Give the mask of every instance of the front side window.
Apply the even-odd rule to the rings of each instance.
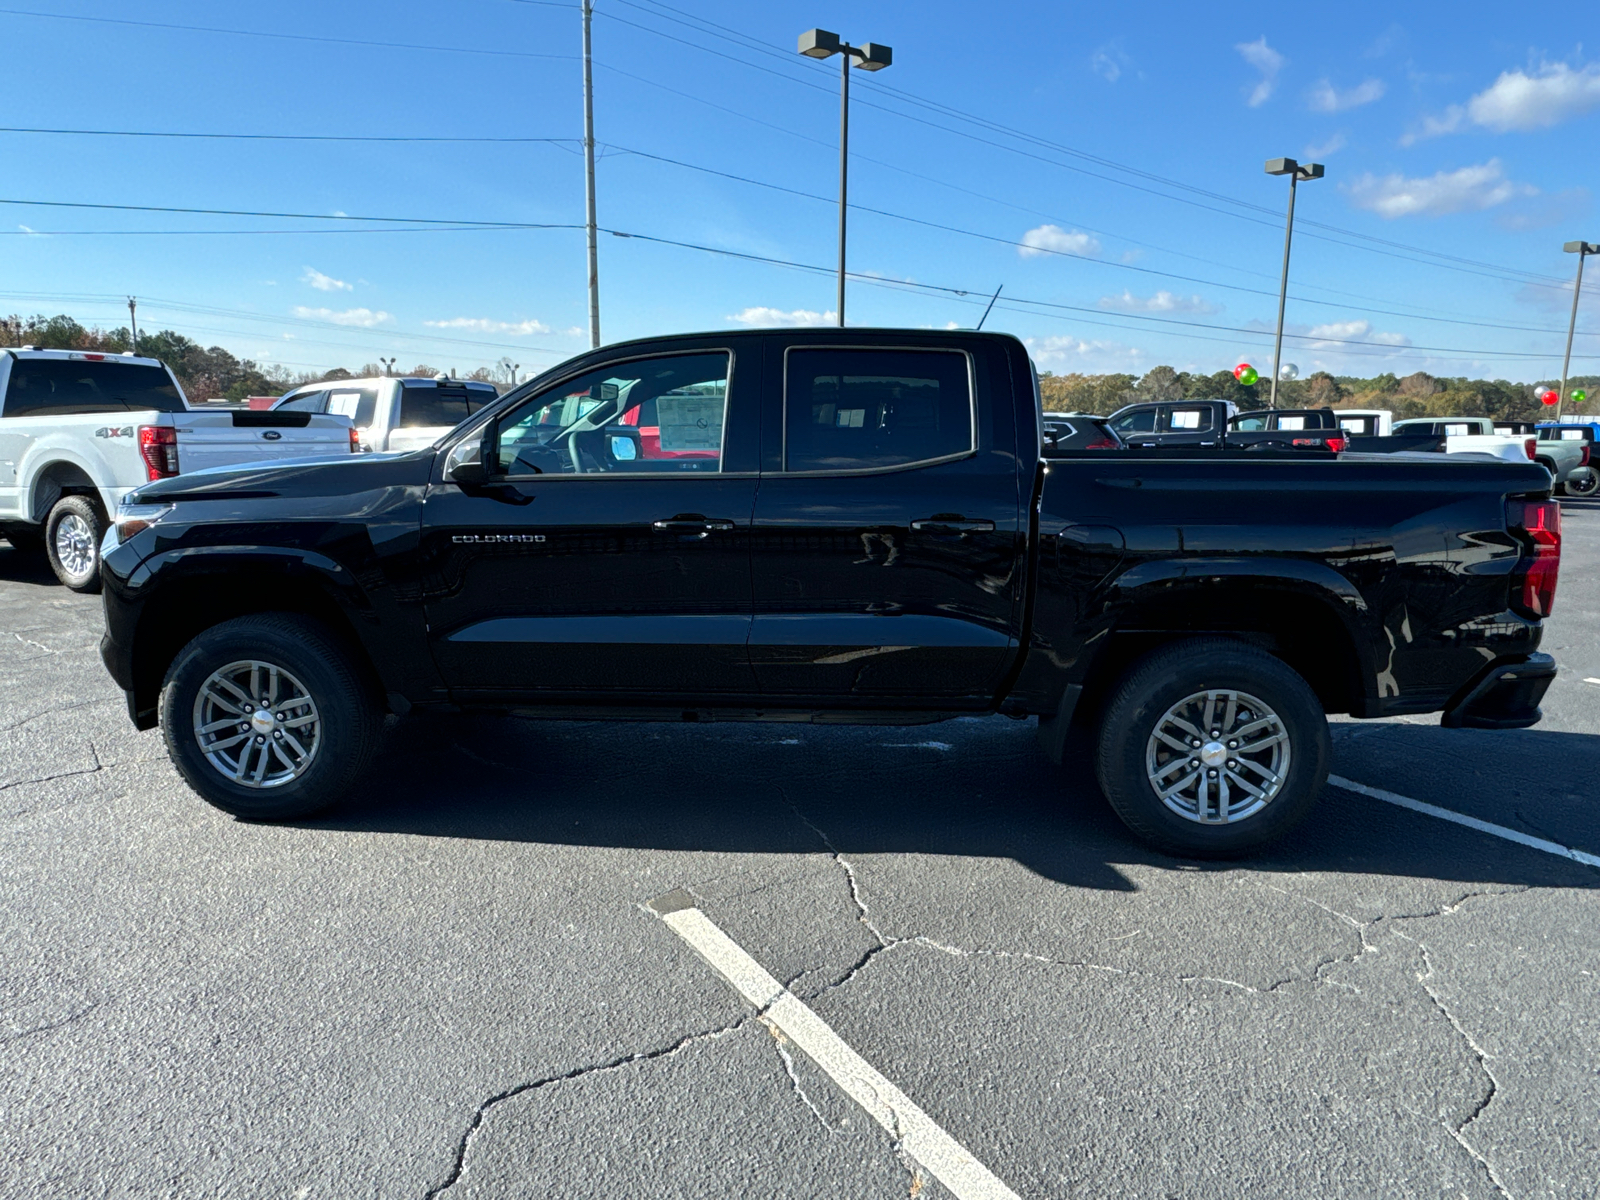
[[[318,390],[299,394],[277,406],[279,411],[295,411],[321,414],[327,411],[328,392]]]
[[[165,369],[153,366],[67,359],[40,359],[20,358],[12,363],[3,410],[5,416],[97,414],[137,411],[186,412],[182,396]]]
[[[790,472],[880,469],[942,459],[970,453],[975,447],[971,384],[967,356],[959,351],[926,351],[883,349],[795,349],[787,353],[785,385],[785,469]]]
[[[1121,435],[1144,433],[1153,433],[1155,429],[1156,413],[1152,408],[1127,414],[1114,422],[1112,428]]]
[[[1243,432],[1251,432],[1264,431],[1267,427],[1267,417],[1244,417],[1236,420],[1233,424],[1236,431]]]
[[[514,478],[543,474],[580,475],[611,473],[642,474],[716,473],[721,469],[725,408],[730,369],[730,354],[719,351],[667,356],[611,364],[587,373],[527,400],[497,422],[492,472]]]

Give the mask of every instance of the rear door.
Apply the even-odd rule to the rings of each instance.
[[[497,469],[488,485],[461,487],[438,472],[423,509],[424,598],[432,650],[446,682],[462,697],[574,703],[694,704],[756,694],[746,648],[751,616],[749,538],[755,489],[760,337],[745,336],[609,360],[532,395],[495,420],[489,457]],[[637,423],[624,419],[651,400],[661,443],[668,450],[698,454],[646,459],[640,452]],[[461,452],[476,453],[480,435],[473,431]]]
[[[977,708],[986,706],[1015,655],[1021,620],[1026,529],[1008,361],[995,341],[953,338],[947,344],[886,337],[880,346],[832,345],[820,335],[807,338],[774,337],[767,354],[762,480],[756,504],[751,550],[755,613],[750,638],[750,657],[763,694],[788,707],[815,700],[830,707]]]
[[[1189,445],[1214,447],[1220,443],[1220,431],[1216,424],[1217,414],[1211,405],[1175,403],[1161,407],[1154,444],[1161,446],[1184,446]]]

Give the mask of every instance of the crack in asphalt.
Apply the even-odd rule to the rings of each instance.
[[[61,772],[42,777],[16,780],[0,785],[0,792],[30,784],[49,782],[54,780],[98,773],[106,768],[92,744],[89,744],[89,752],[94,764],[91,768]]]
[[[758,1018],[772,1036],[774,1047],[783,1065],[794,1095],[804,1105],[831,1136],[837,1132],[803,1088],[795,1068],[794,1059],[787,1049],[788,1039],[776,1025],[763,1015]]]
[[[122,703],[114,698],[98,698],[65,705],[47,708],[31,715],[0,727],[0,733],[9,732],[48,716],[96,705]]]
[[[95,1001],[63,1018],[20,1031],[0,1039],[0,1045],[5,1045],[29,1037],[63,1028],[72,1024],[93,1012],[101,1006],[101,1001]]]
[[[1486,1155],[1473,1146],[1466,1138],[1465,1131],[1488,1107],[1499,1093],[1499,1083],[1489,1065],[1492,1055],[1485,1051],[1429,983],[1436,973],[1428,948],[1424,943],[1417,942],[1426,973],[1416,974],[1417,982],[1452,1028],[1473,1053],[1477,1065],[1488,1081],[1487,1088],[1464,1121],[1454,1126],[1443,1123],[1455,1141],[1482,1166],[1491,1182],[1502,1196],[1512,1200],[1512,1195]]]
[[[453,1163],[443,1180],[429,1188],[424,1194],[424,1200],[435,1200],[453,1187],[462,1177],[470,1151],[490,1111],[500,1104],[536,1090],[595,1074],[619,1069],[635,1064],[670,1057],[698,1042],[719,1039],[744,1027],[752,1018],[748,1016],[712,1030],[689,1034],[667,1046],[653,1050],[636,1052],[599,1063],[579,1067],[568,1071],[519,1084],[489,1097],[478,1105],[458,1143]]]

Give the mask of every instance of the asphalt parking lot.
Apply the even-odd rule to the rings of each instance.
[[[1180,862],[1143,849],[1110,814],[1085,768],[1054,769],[1034,748],[1032,724],[977,718],[912,729],[549,723],[497,717],[395,722],[369,784],[324,820],[280,827],[238,823],[200,803],[169,766],[158,732],[135,733],[97,655],[101,609],[0,543],[0,939],[0,1194],[35,1197],[947,1196],[913,1121],[884,1128],[783,1020],[760,1018],[684,933],[647,903],[678,892],[996,1180],[1018,1196],[1589,1197],[1600,1195],[1600,868],[1333,785],[1309,823],[1274,853],[1245,865]],[[1592,856],[1600,854],[1600,502],[1568,501],[1561,588],[1544,644],[1562,667],[1535,730],[1449,731],[1427,719],[1335,724],[1336,775]]]

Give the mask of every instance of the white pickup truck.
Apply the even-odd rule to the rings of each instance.
[[[1485,417],[1442,417],[1438,418],[1414,418],[1393,423],[1392,432],[1394,436],[1415,435],[1429,435],[1445,437],[1445,453],[1480,453],[1513,462],[1536,461],[1537,438],[1532,436],[1496,434],[1492,419]]]
[[[272,407],[273,412],[295,411],[317,414],[337,414],[351,418],[363,450],[371,452],[401,452],[427,448],[472,414],[498,396],[495,387],[488,383],[439,375],[432,378],[408,377],[374,377],[308,384],[283,395]]]
[[[108,522],[124,495],[143,483],[184,472],[247,462],[346,454],[358,448],[351,422],[344,417],[232,410],[206,413],[191,410],[171,372],[158,360],[133,356],[26,348],[0,350],[0,533],[20,550],[44,549],[59,580],[80,593],[99,591],[99,551]]]

